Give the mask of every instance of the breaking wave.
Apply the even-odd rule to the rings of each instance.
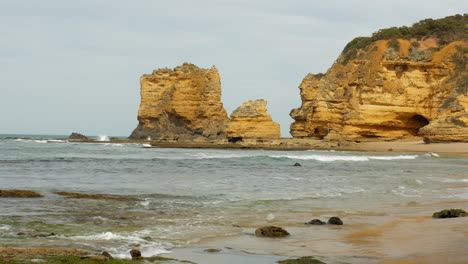
[[[154,256],[165,253],[171,253],[166,248],[174,246],[172,244],[155,241],[148,237],[151,231],[145,230],[139,231],[125,234],[125,233],[120,234],[111,232],[107,232],[85,236],[79,236],[69,237],[69,239],[81,241],[109,241],[113,242],[111,246],[104,248],[109,252],[115,257],[120,258],[130,258],[129,251],[133,248],[129,245],[136,244],[140,244],[139,248],[141,251],[143,257],[149,257]]]

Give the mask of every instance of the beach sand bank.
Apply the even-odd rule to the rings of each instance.
[[[444,219],[432,219],[432,213],[446,208],[462,208],[467,206],[466,201],[431,204],[417,204],[380,208],[372,212],[350,213],[342,212],[339,216],[345,222],[343,226],[324,225],[316,226],[301,223],[312,218],[319,218],[326,221],[331,215],[323,212],[316,214],[312,213],[302,217],[291,219],[278,218],[273,221],[265,221],[264,225],[271,225],[282,226],[290,232],[291,236],[284,238],[264,238],[255,236],[254,231],[257,226],[245,226],[241,235],[233,237],[203,241],[190,248],[174,249],[172,253],[165,256],[181,259],[189,259],[196,262],[209,264],[220,263],[274,263],[275,260],[305,256],[312,256],[326,263],[395,264],[414,264],[418,263],[437,264],[443,263],[456,264],[468,263],[468,254],[466,247],[468,240],[468,217]],[[220,249],[215,253],[206,253],[202,250],[209,248]],[[240,260],[244,257],[246,262]]]

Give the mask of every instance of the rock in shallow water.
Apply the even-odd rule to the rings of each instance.
[[[280,227],[272,226],[265,226],[267,227],[262,227],[255,230],[255,235],[259,236],[272,237],[284,237],[290,235],[287,231]]]
[[[27,190],[0,190],[0,198],[37,198],[44,197],[43,195],[33,191]]]
[[[463,217],[468,216],[468,213],[462,209],[446,209],[441,211],[433,213],[433,218],[450,218]]]
[[[285,264],[327,264],[323,262],[314,258],[315,257],[305,256],[307,257],[302,257],[295,259],[290,259],[279,261],[276,263]]]
[[[310,221],[305,223],[305,224],[312,225],[325,225],[326,223],[318,219],[314,219]]]
[[[341,219],[337,217],[331,217],[328,221],[327,223],[333,225],[343,225],[343,223]]]
[[[130,254],[133,260],[133,258],[139,258],[143,255],[141,255],[141,251],[136,249],[132,249],[130,252]]]

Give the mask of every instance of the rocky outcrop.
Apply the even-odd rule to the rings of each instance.
[[[272,226],[267,226],[259,228],[258,227],[255,231],[255,235],[257,236],[270,237],[285,237],[290,235],[290,233],[284,229],[280,227]]]
[[[420,136],[424,136],[436,141],[468,141],[468,75],[466,66],[468,45],[466,40],[453,41],[444,45],[439,44],[439,39],[396,39],[375,41],[363,48],[356,49],[354,56],[349,56],[349,52],[345,50],[326,74],[308,74],[299,86],[302,102],[301,107],[291,111],[290,115],[295,121],[291,126],[291,134],[297,138],[314,138],[336,140],[390,140]]]
[[[89,140],[89,138],[88,137],[83,135],[79,133],[73,132],[69,137],[68,139],[75,140]]]
[[[266,109],[267,101],[263,100],[253,100],[244,102],[243,105],[234,110],[231,115],[229,124],[225,131],[226,136],[230,139],[237,138],[241,139],[248,138],[260,138],[271,139],[280,137],[280,128],[279,124],[275,123]]]
[[[27,190],[0,190],[0,198],[38,198],[45,197],[41,194],[33,191]]]
[[[221,101],[221,91],[220,76],[215,66],[210,69],[202,69],[192,64],[187,63],[173,69],[164,69],[156,70],[152,74],[144,75],[140,78],[141,90],[141,102],[138,114],[139,123],[129,139],[166,138],[175,138],[184,137],[188,138],[205,137],[222,137],[228,121],[227,114]]]

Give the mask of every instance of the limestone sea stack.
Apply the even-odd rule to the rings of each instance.
[[[245,102],[239,107],[233,111],[230,117],[230,122],[225,131],[226,136],[230,139],[258,138],[259,139],[272,139],[280,137],[280,125],[273,121],[270,115],[267,111],[267,101],[263,100],[252,100]]]
[[[468,59],[468,43],[465,25],[468,23],[468,15],[458,15],[437,20],[428,19],[419,22],[410,27],[391,28],[378,31],[371,37],[356,38],[347,45],[337,60],[325,74],[308,74],[299,86],[302,103],[300,107],[291,111],[290,115],[295,121],[291,126],[291,134],[297,138],[314,138],[336,140],[390,140],[424,136],[434,141],[468,141],[468,73],[466,63]]]
[[[162,138],[189,138],[204,137],[209,138],[224,137],[224,130],[228,123],[228,117],[221,101],[221,88],[220,77],[217,69],[214,65],[211,69],[203,69],[191,64],[186,63],[173,69],[159,69],[150,74],[143,75],[140,79],[141,89],[141,102],[138,114],[139,123],[129,138],[133,139]]]

